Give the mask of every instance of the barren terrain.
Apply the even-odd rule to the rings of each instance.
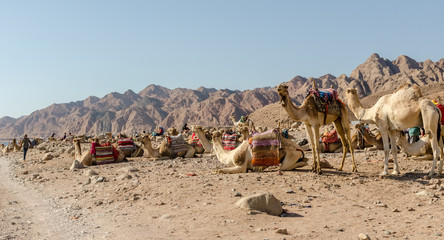
[[[383,164],[383,151],[365,152],[361,150],[355,152],[359,173],[351,173],[351,159],[348,153],[343,173],[333,169],[324,169],[324,174],[318,175],[311,172],[311,160],[309,166],[279,175],[274,167],[260,173],[256,172],[228,175],[214,174],[217,168],[223,167],[212,154],[200,158],[151,161],[145,158],[130,158],[128,162],[90,167],[78,170],[68,170],[74,160],[70,144],[56,145],[49,150],[54,152],[55,158],[47,161],[41,161],[44,151],[31,148],[27,161],[21,160],[22,153],[11,153],[0,155],[0,239],[358,239],[359,235],[367,235],[371,239],[442,239],[444,232],[444,206],[441,199],[444,194],[444,185],[439,178],[428,179],[426,175],[432,162],[409,160],[399,152],[400,176],[379,177]],[[255,211],[246,212],[233,204],[240,198],[262,192],[269,192],[282,202],[286,213],[279,217]],[[342,153],[325,153],[320,156],[334,166],[338,166],[341,159]],[[300,137],[305,133],[292,131],[291,135]],[[276,233],[280,229],[286,229],[288,234]],[[311,155],[307,152],[307,157],[311,159]]]

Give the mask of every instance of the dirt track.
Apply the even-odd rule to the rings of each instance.
[[[308,167],[278,175],[274,168],[265,172],[227,175],[214,174],[214,170],[221,166],[213,155],[201,158],[154,161],[136,157],[125,163],[97,166],[75,171],[68,170],[74,158],[66,155],[47,161],[40,161],[42,154],[37,150],[30,150],[29,160],[22,163],[20,152],[2,156],[0,162],[0,209],[1,213],[0,230],[0,239],[357,239],[360,233],[366,234],[372,239],[442,239],[444,220],[442,197],[444,193],[444,186],[439,179],[428,180],[425,176],[432,162],[420,162],[404,159],[401,153],[399,162],[402,175],[381,178],[383,152],[366,153],[360,150],[356,154],[359,173],[351,173],[351,159],[347,157],[344,172],[339,172],[333,169],[326,169],[322,175],[313,174]],[[270,192],[283,203],[287,213],[283,218],[255,212],[247,213],[234,205],[238,198],[260,192]],[[322,158],[337,167],[341,154],[322,154]],[[276,229],[287,229],[288,235],[276,233]],[[99,175],[90,175],[92,169]]]

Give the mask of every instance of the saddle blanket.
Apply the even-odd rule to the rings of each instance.
[[[276,166],[280,164],[279,153],[280,144],[279,133],[280,135],[279,129],[275,129],[262,133],[254,133],[251,141],[252,157],[252,166]]]
[[[170,144],[172,153],[175,155],[180,152],[188,150],[188,146],[184,139],[182,135],[179,135],[175,136],[167,136],[168,142]]]
[[[117,144],[117,148],[120,150],[134,150],[135,146],[134,141],[130,138],[126,138],[124,139],[119,139]]]
[[[235,133],[224,133],[222,137],[222,144],[225,150],[230,151],[235,149],[236,145],[237,138],[237,134]]]
[[[324,143],[332,143],[340,141],[340,139],[339,138],[336,130],[334,130],[323,134],[321,138],[321,141]]]
[[[190,145],[193,146],[202,146],[202,143],[199,139],[195,133],[193,133],[190,140]]]
[[[96,158],[95,156],[95,161],[97,165],[113,163],[115,162],[114,154],[112,146],[96,146],[95,148],[95,152]]]
[[[313,95],[316,108],[319,112],[321,112],[333,115],[340,116],[342,115],[341,108],[343,103],[342,102],[338,97],[337,91],[331,88],[327,89],[321,90],[315,90],[311,89],[309,92],[308,96]]]

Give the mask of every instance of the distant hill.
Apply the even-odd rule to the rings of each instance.
[[[250,115],[257,125],[274,126],[279,119],[288,118],[286,114],[277,103],[279,99],[274,86],[242,91],[235,90],[207,88],[201,87],[195,90],[182,88],[170,89],[156,85],[150,85],[138,93],[129,90],[122,94],[114,92],[108,94],[102,98],[92,96],[80,101],[61,104],[54,104],[46,108],[35,111],[29,115],[16,119],[8,117],[0,118],[0,138],[18,137],[26,133],[31,136],[49,137],[53,132],[60,136],[65,132],[92,135],[108,132],[116,133],[121,132],[131,133],[135,132],[150,131],[157,126],[181,128],[184,123],[206,125],[228,125],[232,123],[229,118],[232,114],[237,118],[243,115]],[[368,97],[362,101],[372,104],[384,94],[407,82],[417,84],[422,88],[425,94],[443,101],[444,97],[444,59],[434,62],[430,60],[418,62],[406,56],[402,55],[393,61],[381,58],[378,54],[372,54],[365,62],[361,64],[348,76],[344,74],[338,77],[328,74],[318,78],[305,78],[298,75],[286,83],[289,87],[289,92],[295,104],[299,104],[303,101],[314,80],[320,89],[333,86],[341,96],[345,89],[352,87],[357,89],[361,97]]]

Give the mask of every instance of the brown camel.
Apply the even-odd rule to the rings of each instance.
[[[370,147],[369,150],[382,150],[384,149],[383,144],[382,138],[380,133],[379,132],[375,135],[373,135],[369,132],[363,127],[365,123],[361,122],[355,126],[358,131],[357,134],[360,134],[364,139],[364,143],[365,141],[364,147]]]
[[[351,153],[353,167],[353,172],[357,172],[354,156],[354,150],[351,145],[351,141],[350,126],[348,114],[344,104],[341,103],[341,116],[320,112],[316,109],[314,96],[310,95],[306,98],[300,107],[296,107],[291,100],[288,91],[288,87],[284,84],[280,84],[277,89],[282,107],[286,110],[291,119],[305,124],[310,144],[313,150],[313,170],[321,174],[320,158],[319,135],[319,129],[321,126],[329,124],[333,122],[342,142],[343,150],[343,156],[341,164],[338,168],[339,171],[342,171],[346,155],[349,149]]]
[[[397,161],[397,150],[396,141],[399,136],[399,132],[405,129],[417,126],[421,126],[425,129],[426,133],[430,135],[434,159],[429,175],[433,176],[437,160],[441,155],[441,159],[438,171],[439,176],[442,172],[442,160],[443,158],[441,149],[443,141],[439,139],[441,129],[440,122],[441,114],[438,108],[429,100],[423,98],[420,89],[417,85],[403,85],[392,94],[388,94],[380,98],[372,108],[364,108],[359,99],[356,89],[347,89],[346,94],[347,102],[350,109],[358,120],[365,122],[376,124],[381,134],[383,141],[385,158],[384,169],[381,175],[388,175],[388,161],[390,150],[389,143],[391,146],[394,163],[394,169],[393,174],[399,174],[399,167]]]

